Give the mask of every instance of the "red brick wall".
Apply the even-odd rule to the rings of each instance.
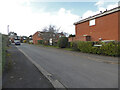
[[[78,39],[84,36],[82,35],[87,35],[91,36],[91,41],[98,41],[100,37],[101,38],[104,40],[118,40],[118,12],[116,12],[105,16],[103,16],[95,19],[95,21],[96,25],[92,26],[89,26],[89,21],[84,22],[80,24],[75,25],[76,34],[76,38],[79,38],[77,39],[83,41],[86,39]]]
[[[33,36],[33,44],[38,44],[38,40],[42,40],[42,38],[38,36],[39,32],[36,32]]]
[[[75,37],[69,37],[68,40],[70,42],[75,41]]]

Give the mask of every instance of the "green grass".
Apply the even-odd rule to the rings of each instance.
[[[35,45],[38,46],[48,47],[59,48],[58,46],[53,46],[40,44]]]
[[[74,49],[70,48],[60,48],[57,46],[53,46],[40,44],[36,44],[36,46],[49,47],[59,49],[70,51],[76,51]]]

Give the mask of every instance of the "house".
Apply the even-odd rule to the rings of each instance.
[[[57,42],[60,37],[64,37],[66,36],[62,33],[57,33],[49,32],[45,32],[37,31],[33,36],[33,42],[34,44],[38,44],[39,39],[40,40],[43,40],[46,44],[50,44],[51,45],[55,42]]]
[[[27,38],[29,38],[29,43],[33,43],[32,35],[31,35]]]
[[[72,37],[68,39],[71,40],[71,38],[73,42],[73,40],[75,41],[79,40],[80,41],[96,41],[113,40],[120,41],[120,37],[117,36],[120,35],[119,26],[120,28],[119,22],[120,24],[120,17],[119,19],[120,11],[120,6],[115,8],[114,8],[110,10],[107,10],[103,12],[101,12],[98,14],[87,18],[74,23],[75,27],[75,32],[76,34],[74,38]]]
[[[33,37],[33,44],[38,44],[38,40],[42,40],[42,38],[40,34],[40,31],[38,31],[34,34],[33,35],[32,39]]]
[[[17,35],[17,33],[11,32],[10,31],[8,35],[9,37],[9,41],[13,43],[14,43],[14,40]]]

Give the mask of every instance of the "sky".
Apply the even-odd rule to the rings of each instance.
[[[54,25],[57,27],[55,28],[60,28],[60,32],[65,32],[69,34],[75,34],[75,26],[72,24],[74,23],[90,16],[100,13],[100,11],[105,11],[107,8],[108,10],[118,6],[118,0],[63,0],[43,0],[45,1],[39,0],[0,0],[0,33],[7,34],[7,25],[9,25],[9,31],[16,32],[18,35],[23,36],[23,35],[26,36],[32,35],[37,31],[43,31],[41,30],[45,27],[47,27],[50,25]]]

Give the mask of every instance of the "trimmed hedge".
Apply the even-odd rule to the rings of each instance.
[[[76,50],[80,51],[84,53],[88,53],[99,54],[100,55],[101,53],[101,55],[116,56],[120,56],[120,42],[116,42],[102,43],[98,43],[102,45],[101,47],[96,47],[95,48],[94,43],[97,43],[95,42],[81,41],[77,41],[75,42],[71,42],[71,45],[70,43],[71,49],[72,47],[75,51]]]
[[[62,48],[66,48],[68,45],[68,38],[66,37],[61,37],[58,41],[57,45],[58,43],[58,47]]]

